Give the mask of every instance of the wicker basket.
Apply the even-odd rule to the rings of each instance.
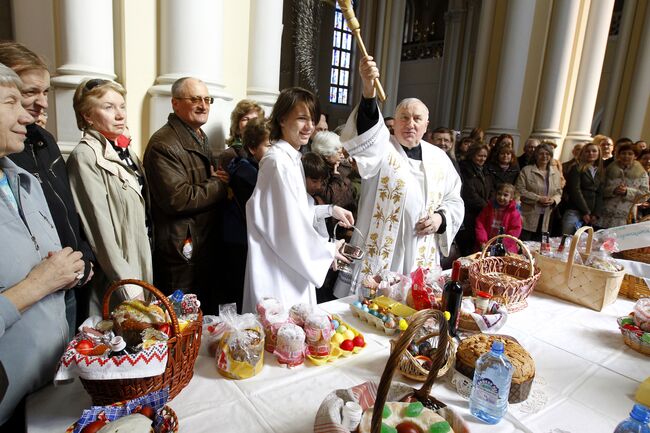
[[[643,278],[637,277],[629,274],[625,274],[620,288],[619,295],[625,296],[631,299],[636,300],[646,297],[650,297],[650,288],[647,284]]]
[[[418,330],[430,319],[435,319],[439,325],[440,340],[436,352],[433,357],[433,366],[421,388],[413,391],[412,396],[426,407],[435,410],[439,409],[443,411],[447,410],[446,405],[429,394],[438,376],[438,372],[444,361],[448,339],[448,324],[442,312],[437,310],[428,309],[419,311],[411,317],[410,325],[393,345],[379,384],[374,404],[374,408],[383,408],[391,389],[391,383],[395,372],[407,348]],[[372,413],[371,432],[376,433],[381,432],[382,416],[382,410],[377,410]],[[468,431],[466,426],[454,425],[450,418],[446,417],[455,431]]]
[[[116,402],[133,399],[169,386],[169,400],[173,398],[191,381],[195,361],[198,354],[201,341],[202,325],[202,314],[200,310],[197,320],[187,325],[182,332],[172,305],[166,296],[153,286],[143,281],[128,279],[114,282],[106,291],[103,301],[103,319],[110,319],[109,306],[110,297],[115,290],[124,285],[129,284],[137,285],[151,292],[164,306],[171,318],[171,336],[167,342],[168,350],[168,356],[167,365],[163,374],[158,376],[130,379],[91,380],[80,378],[84,387],[91,397],[93,405],[108,405]]]
[[[641,338],[634,331],[624,328],[622,322],[622,318],[618,318],[617,320],[619,327],[621,333],[625,344],[634,350],[645,355],[650,356],[650,343],[641,340]]]
[[[526,299],[534,289],[540,277],[540,270],[534,266],[532,256],[528,248],[518,239],[509,235],[498,235],[489,240],[485,245],[479,259],[470,266],[469,273],[471,286],[473,295],[480,291],[489,293],[494,300],[505,306],[508,312],[515,312],[524,309],[527,305]],[[487,257],[486,253],[490,245],[499,238],[508,238],[519,244],[529,260],[525,260],[517,256]]]
[[[618,254],[622,259],[642,262],[650,264],[650,247],[645,247],[643,248],[639,248],[622,251]],[[644,217],[640,219],[637,219],[638,205],[649,200],[650,198],[650,194],[646,194],[636,199],[634,204],[632,205],[628,214],[627,223],[629,224],[650,221],[650,215]]]
[[[168,420],[160,429],[154,429],[155,433],[177,433],[179,426],[178,418],[176,414],[172,408],[166,405],[160,409],[160,413],[164,418]],[[66,429],[65,433],[73,433],[76,427],[76,423],[74,423]]]
[[[443,365],[439,367],[437,378],[444,376],[455,363],[455,354],[457,347],[456,341],[448,337],[444,339],[440,338],[440,332],[437,330],[423,336],[414,342],[418,345],[432,337],[438,337],[438,344],[435,358],[439,351],[438,347],[442,344],[446,344],[446,349],[444,352]],[[425,369],[407,349],[399,361],[398,368],[401,374],[406,377],[416,381],[425,382],[429,374],[429,370]],[[391,351],[394,350],[398,340],[390,340]],[[435,361],[432,359],[433,362],[441,362]]]
[[[616,300],[625,272],[621,271],[614,272],[602,270],[587,266],[575,264],[574,259],[580,237],[583,233],[588,232],[586,251],[582,256],[585,261],[589,257],[591,251],[593,236],[593,228],[588,226],[582,226],[572,238],[568,256],[568,261],[564,262],[558,259],[536,254],[537,266],[543,271],[537,290],[544,293],[599,311]]]

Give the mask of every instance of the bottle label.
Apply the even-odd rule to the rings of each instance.
[[[499,399],[499,388],[493,381],[488,378],[480,378],[474,385],[474,395],[481,401],[496,405]]]

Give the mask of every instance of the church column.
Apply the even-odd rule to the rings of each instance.
[[[568,132],[561,150],[561,160],[567,160],[571,158],[571,154],[574,144],[591,140],[591,129],[602,69],[607,46],[608,32],[604,29],[609,29],[615,0],[602,0],[597,2],[592,1],[590,5],[585,33],[585,39],[583,45],[569,125]]]
[[[622,15],[619,26],[619,33],[617,39],[617,48],[612,73],[610,77],[602,120],[600,130],[604,135],[611,135],[614,118],[617,108],[628,51],[632,33],[632,29],[638,4],[637,0],[626,0],[623,7]]]
[[[203,128],[210,138],[212,147],[221,145],[229,127],[229,115],[232,108],[231,103],[232,97],[224,92],[223,75],[223,26],[224,4],[223,0],[160,0],[159,61],[160,69],[155,85],[150,88],[151,102],[149,129],[150,135],[164,125],[171,110],[171,87],[174,81],[185,76],[197,77],[206,83],[210,95],[216,98],[211,110],[208,122]]]
[[[83,0],[62,0],[54,4],[58,5],[56,26],[58,34],[58,56],[56,75],[51,81],[56,105],[56,126],[57,136],[62,152],[69,153],[79,141],[80,133],[76,125],[76,120],[72,104],[73,95],[78,85],[87,78],[92,77],[115,80],[113,24],[113,0],[97,0],[90,2]]]
[[[513,136],[516,148],[520,140],[519,121],[519,116],[522,100],[529,50],[537,0],[521,1],[514,0],[508,2],[504,32],[504,39],[501,51],[501,55],[492,116],[490,128],[486,132],[487,137],[507,133]]]
[[[495,13],[496,0],[483,0],[480,13],[480,19],[478,29],[478,35],[476,41],[476,48],[472,73],[470,93],[466,114],[464,133],[467,134],[474,128],[480,126],[480,120],[484,97],[487,68],[489,56],[491,37]]]
[[[454,101],[454,114],[452,122],[449,124],[455,129],[459,129],[463,127],[464,114],[469,96],[468,84],[471,65],[473,64],[474,50],[476,39],[476,32],[479,19],[480,7],[480,0],[467,0],[467,11],[464,23],[463,47],[461,61],[458,76],[459,76]]]
[[[388,40],[384,39],[382,46],[386,48],[380,66],[383,64],[386,72],[381,78],[382,84],[386,93],[387,98],[382,107],[382,113],[394,113],[397,102],[400,73],[403,36],[404,21],[406,6],[406,2],[400,1],[392,1],[389,13],[389,36]],[[368,54],[373,55],[373,53]]]
[[[568,81],[568,77],[575,35],[575,29],[577,25],[580,8],[580,2],[572,0],[561,0],[554,2],[541,83],[533,127],[532,136],[541,140],[545,139],[556,141],[562,137],[560,126],[563,104]]]
[[[458,73],[459,55],[461,55],[463,34],[462,29],[462,25],[467,11],[463,7],[462,2],[452,0],[448,11],[445,15],[445,40],[442,63],[441,79],[440,83],[438,101],[435,118],[433,116],[432,129],[440,126],[451,127],[453,112],[454,96],[458,81]]]
[[[650,114],[650,109],[649,105],[650,97],[650,62],[650,5],[646,10],[643,29],[637,52],[637,57],[631,84],[630,91],[622,129],[621,136],[630,138],[635,141],[643,138],[648,139],[648,137],[641,137],[644,121]]]
[[[256,101],[264,106],[265,110],[269,112],[278,96],[282,29],[283,0],[252,0],[250,7],[250,34],[248,54],[248,74],[247,97]]]

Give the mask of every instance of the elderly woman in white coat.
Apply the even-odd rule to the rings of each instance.
[[[290,88],[282,91],[273,109],[270,120],[272,146],[261,161],[255,189],[246,206],[248,237],[248,255],[244,289],[243,312],[253,312],[257,303],[265,297],[275,297],[288,308],[297,303],[317,304],[315,288],[322,285],[330,266],[336,266],[336,259],[349,262],[340,252],[342,241],[332,243],[321,237],[313,226],[315,212],[326,212],[347,226],[354,225],[352,214],[343,208],[325,205],[313,207],[309,205],[301,159],[300,147],[307,144],[314,129],[314,119],[318,118],[317,111],[317,100],[311,92],[300,88]]]
[[[92,79],[80,84],[76,90],[73,101],[78,126],[83,132],[82,139],[72,152],[67,162],[67,167],[74,199],[82,221],[85,233],[96,257],[100,269],[95,275],[90,301],[90,313],[100,313],[104,291],[111,282],[122,279],[136,279],[152,282],[152,261],[147,212],[147,191],[144,172],[139,159],[129,146],[130,140],[124,136],[126,125],[125,89],[119,84],[108,80]],[[114,296],[114,303],[127,298],[144,297],[142,290],[136,287],[125,287]]]

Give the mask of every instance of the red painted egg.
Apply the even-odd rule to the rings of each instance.
[[[416,424],[410,421],[404,421],[396,426],[397,432],[400,433],[423,433],[422,429]]]
[[[94,347],[94,343],[90,340],[84,339],[85,340],[80,340],[75,347],[75,348],[79,353],[83,355],[87,355],[92,351]]]
[[[353,340],[348,339],[341,342],[340,347],[343,350],[347,351],[351,351],[353,350],[355,345],[354,344]]]
[[[352,340],[355,346],[360,347],[364,347],[365,345],[365,341],[363,336],[362,335],[358,335]]]

